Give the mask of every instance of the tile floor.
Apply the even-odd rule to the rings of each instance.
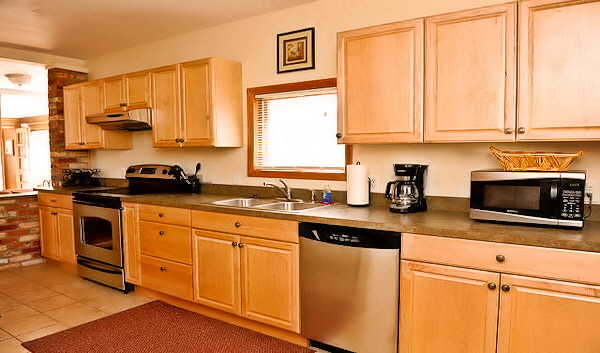
[[[27,341],[106,316],[152,301],[151,299],[138,295],[133,292],[127,294],[80,278],[72,271],[68,271],[54,264],[45,263],[36,265],[5,270],[0,270],[0,353],[25,353],[30,352],[20,346],[21,342]]]

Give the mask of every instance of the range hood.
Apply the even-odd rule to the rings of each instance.
[[[108,113],[94,114],[86,116],[87,123],[99,125],[102,129],[109,130],[127,130],[131,131],[142,130],[150,130],[152,126],[152,112],[150,108],[143,108],[141,109],[137,109],[116,113]]]

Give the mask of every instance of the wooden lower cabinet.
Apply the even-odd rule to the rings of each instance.
[[[193,298],[192,275],[192,266],[173,261],[168,260],[145,255],[141,254],[141,274],[143,286],[160,292],[191,301]]]
[[[72,197],[66,195],[40,194],[38,196],[40,223],[40,231],[41,253],[43,257],[75,265],[76,261],[75,243],[73,225]]]
[[[490,353],[496,352],[496,337],[498,317],[498,305],[499,301],[498,290],[489,290],[488,285],[492,284],[498,289],[500,275],[496,273],[410,261],[401,261],[400,326],[400,353],[407,353],[454,353],[465,353],[469,352]]]
[[[593,271],[585,277],[585,268],[593,268],[600,255],[595,253],[561,250],[416,235],[405,233],[403,237],[403,258],[401,262],[400,336],[399,353],[527,353],[531,352],[562,353],[566,352],[595,353],[600,352],[600,286]],[[569,272],[578,272],[580,282],[572,282]],[[477,269],[450,265],[458,262],[464,262]],[[534,277],[542,272],[549,278]],[[494,254],[489,261],[484,260],[487,255]],[[465,251],[456,251],[460,244]],[[480,261],[473,261],[481,255]],[[575,255],[579,260],[572,261]]]
[[[500,295],[499,328],[498,335],[498,353],[536,352],[555,353],[573,352],[582,353],[593,353],[600,352],[600,286],[580,284],[560,281],[547,280],[521,276],[509,275],[502,275],[502,286],[509,291],[501,290]]]
[[[199,303],[261,322],[299,333],[299,280],[298,276],[299,244],[196,229],[194,248],[195,274],[194,278],[195,288],[194,300]]]

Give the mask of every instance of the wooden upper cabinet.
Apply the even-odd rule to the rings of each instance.
[[[191,145],[206,145],[210,143],[211,133],[211,113],[210,90],[211,92],[210,68],[207,61],[196,61],[182,64],[180,68],[181,88],[181,126],[185,133],[185,143]]]
[[[236,62],[218,58],[209,58],[151,70],[151,78],[154,104],[153,121],[153,147],[193,147],[197,146],[238,147],[242,146],[242,99],[241,64]]]
[[[338,33],[338,130],[339,143],[377,143],[422,142],[422,126],[423,28],[423,19],[416,19]]]
[[[116,77],[107,78],[102,80],[103,90],[103,110],[108,113],[113,112],[120,112],[124,110],[128,110],[140,108],[147,108],[152,107],[151,101],[150,76],[149,71],[143,71],[132,73]]]
[[[131,132],[127,131],[108,130],[102,130],[99,126],[87,123],[85,119],[86,115],[102,113],[103,109],[102,100],[102,87],[100,81],[91,81],[83,83],[63,87],[65,127],[65,148],[69,150],[112,149],[128,149],[132,148],[132,141]]]
[[[600,138],[600,73],[598,66],[600,59],[600,47],[597,42],[600,37],[600,2],[587,0],[581,1],[531,0],[520,3],[519,62],[519,127],[523,133],[518,135],[518,140],[590,140]]]
[[[513,141],[516,115],[515,105],[516,93],[516,2],[430,17],[425,19],[426,42],[425,47],[425,141],[430,142],[459,141]]]
[[[152,121],[153,147],[172,147],[179,146],[178,141],[183,139],[179,116],[180,116],[179,85],[179,67],[176,65],[172,65],[155,69],[151,71],[151,83],[154,103]]]

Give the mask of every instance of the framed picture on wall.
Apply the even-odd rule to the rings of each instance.
[[[278,66],[277,71],[279,73],[310,69],[315,69],[315,56],[314,47],[315,27],[279,34],[277,36],[277,49],[278,55],[277,62]]]

